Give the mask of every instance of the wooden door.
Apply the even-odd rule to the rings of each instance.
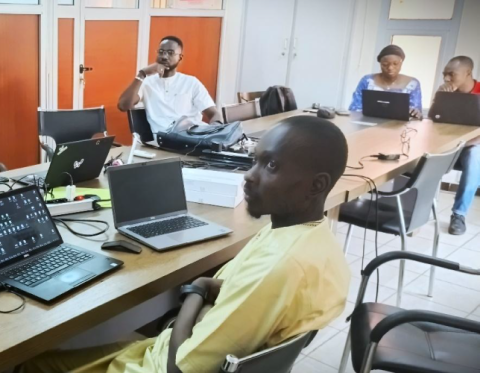
[[[84,65],[94,69],[84,73],[85,79],[85,84],[83,104],[83,108],[105,106],[106,112],[106,121],[108,133],[116,136],[115,142],[130,145],[132,138],[128,125],[127,114],[120,112],[117,108],[117,103],[121,94],[136,76],[137,63],[138,21],[124,20],[86,20],[85,25],[85,52]]]
[[[162,38],[169,35],[173,35],[178,37],[184,42],[184,59],[180,64],[178,70],[183,73],[195,76],[203,83],[214,100],[216,99],[217,82],[219,58],[222,18],[198,17],[152,17],[151,21],[149,51],[149,63],[155,62],[159,43]]]
[[[73,62],[74,64],[74,19],[58,19],[58,105],[58,109],[73,109],[74,69]]]
[[[37,123],[37,109],[39,105],[39,15],[22,15],[0,14],[0,45],[2,50],[0,54],[0,160],[10,169],[36,164],[39,162],[38,130]]]

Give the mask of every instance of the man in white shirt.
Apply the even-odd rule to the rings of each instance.
[[[185,117],[194,124],[202,124],[202,114],[210,124],[216,122],[222,123],[222,117],[216,108],[214,102],[203,84],[195,77],[183,74],[175,71],[183,57],[183,42],[175,36],[167,36],[162,39],[159,45],[156,62],[140,70],[134,80],[121,96],[118,103],[119,110],[126,111],[134,108],[137,103],[142,102],[145,107],[148,121],[153,133],[168,131],[171,125],[181,117]]]

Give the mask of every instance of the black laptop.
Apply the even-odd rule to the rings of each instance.
[[[37,187],[29,186],[0,194],[0,282],[7,287],[42,301],[49,302],[85,283],[89,282],[101,275],[119,268],[124,262],[64,243],[57,229]]]
[[[467,125],[480,126],[480,95],[467,93],[451,92],[437,92],[434,99],[432,106],[429,112],[429,118],[436,122]]]
[[[100,175],[114,140],[115,136],[109,136],[105,137],[90,139],[67,143],[57,145],[48,171],[35,174],[28,174],[13,178],[17,182],[26,185],[36,185],[42,188],[44,184],[50,189],[55,187],[64,186],[94,179]]]
[[[409,121],[410,115],[410,95],[406,93],[384,91],[368,90],[363,90],[362,93],[363,115],[369,117],[383,118],[392,120]]]

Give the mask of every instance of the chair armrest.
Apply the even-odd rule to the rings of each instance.
[[[444,268],[451,270],[480,275],[480,270],[477,270],[462,266],[458,263],[426,255],[403,251],[393,251],[380,255],[367,264],[366,268],[362,271],[362,275],[368,277],[380,266],[388,262],[395,260],[401,260],[403,259],[410,260]]]
[[[48,161],[51,161],[53,157],[54,153],[53,149],[48,145],[46,143],[40,142],[40,145],[42,149],[46,152]]]
[[[411,310],[398,312],[387,317],[378,323],[372,331],[370,337],[371,342],[378,343],[387,332],[400,325],[413,322],[427,322],[454,328],[475,333],[480,334],[480,322],[434,312],[429,311]]]

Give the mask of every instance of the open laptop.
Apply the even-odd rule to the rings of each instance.
[[[105,137],[90,139],[67,143],[57,145],[48,171],[40,173],[23,175],[13,179],[17,182],[26,185],[36,185],[41,187],[45,184],[48,189],[60,186],[64,186],[94,179],[100,175],[114,140],[115,136],[109,136]]]
[[[437,92],[435,96],[434,102],[429,112],[429,117],[435,122],[480,126],[480,95],[474,94],[454,92]]]
[[[406,93],[370,90],[363,90],[362,94],[363,116],[368,117],[383,118],[392,120],[409,121],[410,117],[410,95]]]
[[[41,196],[37,186],[29,186],[0,194],[0,282],[7,287],[40,300],[48,302],[53,300],[83,284],[91,281],[97,277],[120,267],[124,262],[64,243]]]
[[[188,213],[184,187],[181,162],[179,158],[171,158],[169,159],[139,163],[109,168],[107,173],[109,182],[114,221],[115,225],[119,232],[155,250],[160,251],[229,234],[232,230],[210,222],[204,219],[193,216]]]

